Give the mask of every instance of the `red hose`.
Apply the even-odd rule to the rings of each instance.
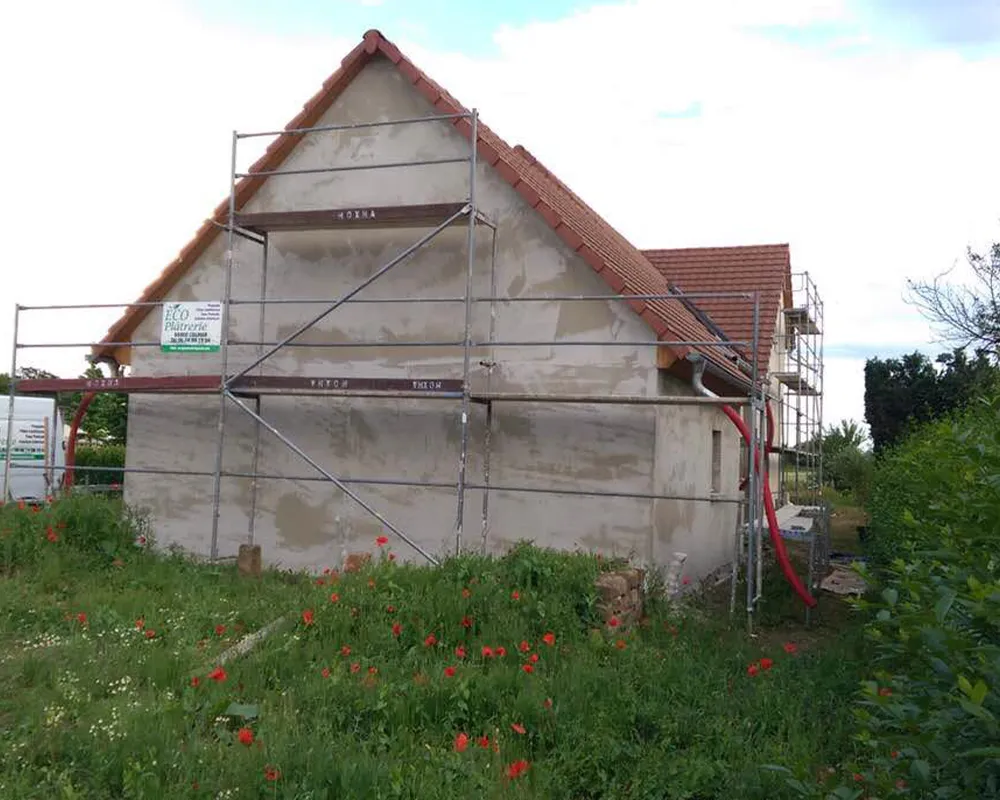
[[[795,592],[809,608],[817,606],[817,602],[804,585],[792,567],[783,540],[780,535],[780,529],[777,521],[770,487],[768,482],[763,492],[765,508],[771,538],[782,573]],[[761,472],[759,449],[751,443],[750,432],[740,415],[730,406],[721,406],[722,410],[736,426],[749,446],[753,448],[755,472]],[[768,455],[773,442],[774,424],[770,404],[766,405],[768,422],[768,441],[766,447]],[[765,469],[764,474],[766,480],[767,474]]]
[[[88,393],[83,396],[72,421],[67,442],[63,486],[66,492],[72,487],[74,479],[75,453],[79,429],[85,415],[96,394]]]
[[[766,450],[764,451],[768,457],[772,451],[775,429],[774,419],[771,407],[768,401],[766,405],[767,420],[768,426]],[[742,491],[746,489],[749,479],[748,477],[742,480],[739,485],[739,489]]]

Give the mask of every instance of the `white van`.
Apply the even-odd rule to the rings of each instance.
[[[42,501],[56,492],[62,484],[65,468],[65,446],[63,434],[64,423],[54,398],[21,396],[15,396],[11,438],[10,479],[10,495],[6,487],[9,397],[0,395],[0,500]]]

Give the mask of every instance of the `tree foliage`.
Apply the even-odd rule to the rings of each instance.
[[[998,373],[987,352],[979,349],[972,358],[961,348],[941,355],[933,362],[924,354],[915,352],[898,359],[869,359],[865,366],[865,417],[870,429],[873,446],[876,453],[900,441],[917,425],[940,418],[954,409],[963,407],[986,391]]]
[[[994,243],[983,253],[974,252],[971,248],[967,251],[967,260],[971,270],[972,280],[970,285],[947,283],[945,279],[947,272],[929,281],[908,281],[911,301],[943,334],[946,340],[962,348],[975,347],[985,350],[995,359],[1000,355],[1000,243]]]

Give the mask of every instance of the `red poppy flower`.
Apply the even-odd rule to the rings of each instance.
[[[758,666],[756,664],[752,664],[747,667],[747,673],[750,677],[754,677],[758,674],[759,670]]]
[[[455,655],[460,659],[464,659],[466,656],[466,649],[462,646],[458,646],[455,650]]]
[[[880,687],[878,690],[878,695],[883,697],[887,697],[892,695],[891,689],[887,687]]]
[[[614,628],[620,626],[620,620],[616,616],[612,616],[607,623],[610,627]]]
[[[396,609],[393,605],[388,605],[386,609],[387,613],[395,613]]]
[[[239,742],[249,747],[253,743],[254,739],[253,732],[248,728],[244,727],[240,728],[237,735]]]
[[[622,650],[626,649],[627,645],[625,641],[621,639],[618,639],[615,645],[617,649]]]
[[[519,760],[510,764],[507,770],[507,776],[511,779],[516,779],[526,771],[529,769],[529,763],[525,760]]]
[[[463,732],[455,736],[454,745],[455,751],[460,753],[465,751],[468,747],[469,739],[468,735]]]
[[[227,674],[223,668],[224,667],[219,666],[214,669],[209,673],[208,677],[213,680],[217,682],[221,682],[227,680]]]
[[[797,644],[790,642],[786,642],[783,646],[784,651],[789,654],[794,654],[797,650]]]
[[[759,664],[761,668],[766,671],[770,669],[773,665],[773,660],[769,658],[765,657],[760,660]]]
[[[375,666],[369,666],[368,671],[369,675],[373,675],[377,674],[378,670]]]
[[[518,734],[523,735],[526,733],[526,730],[522,724],[518,723],[511,723],[511,729]]]
[[[153,639],[156,635],[154,630],[148,628],[145,632],[145,637],[148,639]]]
[[[53,529],[53,528],[48,526],[46,536],[49,542],[54,542],[58,541],[59,537]]]
[[[342,656],[345,657],[349,656],[351,653],[351,647],[348,645],[343,645],[340,651]]]
[[[449,678],[454,677],[456,673],[456,668],[449,666],[444,669],[444,676]]]
[[[280,777],[280,772],[275,768],[270,766],[266,766],[264,772],[266,781],[271,782],[276,782]]]
[[[472,591],[467,588],[463,588],[462,591],[462,597],[466,599],[470,598],[471,596],[471,592]]]
[[[376,538],[376,545],[380,548],[387,544],[389,540],[386,536],[383,535]]]
[[[467,628],[471,628],[473,622],[471,618],[467,616],[463,616],[461,623],[462,627]]]
[[[314,583],[318,586],[322,586],[326,583],[325,582],[323,578],[317,578]]]
[[[518,600],[520,599],[520,595],[519,591],[515,590],[511,592],[511,598],[514,600]]]
[[[547,632],[542,638],[544,643],[549,646],[553,646],[555,642],[555,636],[552,632]]]
[[[433,647],[437,642],[436,636],[432,633],[427,636],[424,641],[424,645],[427,647]]]
[[[309,626],[313,624],[314,620],[314,615],[312,610],[308,609],[302,612],[302,619],[305,625]]]
[[[76,615],[77,622],[83,625],[87,625],[87,616],[85,612],[81,612]]]
[[[136,629],[141,630],[144,628],[145,622],[143,617],[141,617],[136,620],[135,625]]]
[[[495,648],[495,655],[498,657],[504,657],[506,654],[506,649],[502,646]]]
[[[215,626],[215,634],[218,636],[222,636],[225,632],[226,628],[225,625],[220,624]]]
[[[357,662],[355,662],[350,665],[350,669],[351,673],[356,673],[360,671],[360,664]]]
[[[481,653],[484,658],[491,658],[493,655],[493,650],[488,646],[482,646]]]
[[[397,622],[393,624],[391,630],[393,636],[398,638],[401,634],[402,628],[401,624]]]
[[[324,667],[321,671],[321,674],[323,678],[329,678],[331,673],[330,669],[328,667]]]
[[[478,738],[477,741],[478,746],[483,749],[488,749],[489,745],[489,737],[484,735]]]
[[[864,781],[864,777],[862,774],[858,773],[854,773],[852,777],[855,782],[862,782]]]
[[[522,670],[527,673],[531,674],[534,670],[533,665],[529,663],[522,664]]]
[[[331,603],[335,603],[339,602],[341,596],[337,593],[335,592],[331,594],[330,599]]]
[[[190,684],[192,687],[197,688],[200,684],[200,680],[198,676],[193,676],[191,679]]]
[[[518,649],[522,652],[526,652],[530,651],[531,647],[530,643],[523,639],[518,646]]]
[[[553,702],[551,698],[546,698],[543,702],[543,707],[547,709],[551,709],[553,705]]]

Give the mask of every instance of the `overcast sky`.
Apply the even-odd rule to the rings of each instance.
[[[906,277],[929,277],[963,261],[964,248],[1000,237],[1000,104],[1000,3],[995,0],[659,0],[612,3],[523,0],[473,3],[466,0],[92,0],[4,4],[0,17],[0,103],[5,164],[0,208],[3,229],[0,352],[10,353],[13,304],[124,302],[135,298],[183,246],[227,191],[230,131],[282,128],[371,26],[378,28],[509,142],[523,143],[640,248],[790,242],[794,271],[810,271],[826,302],[826,420],[863,417],[863,363],[867,356],[943,350],[925,321],[903,301]],[[89,342],[101,338],[117,310],[24,314],[21,341]],[[18,361],[73,377],[86,366],[80,350],[22,350]]]

